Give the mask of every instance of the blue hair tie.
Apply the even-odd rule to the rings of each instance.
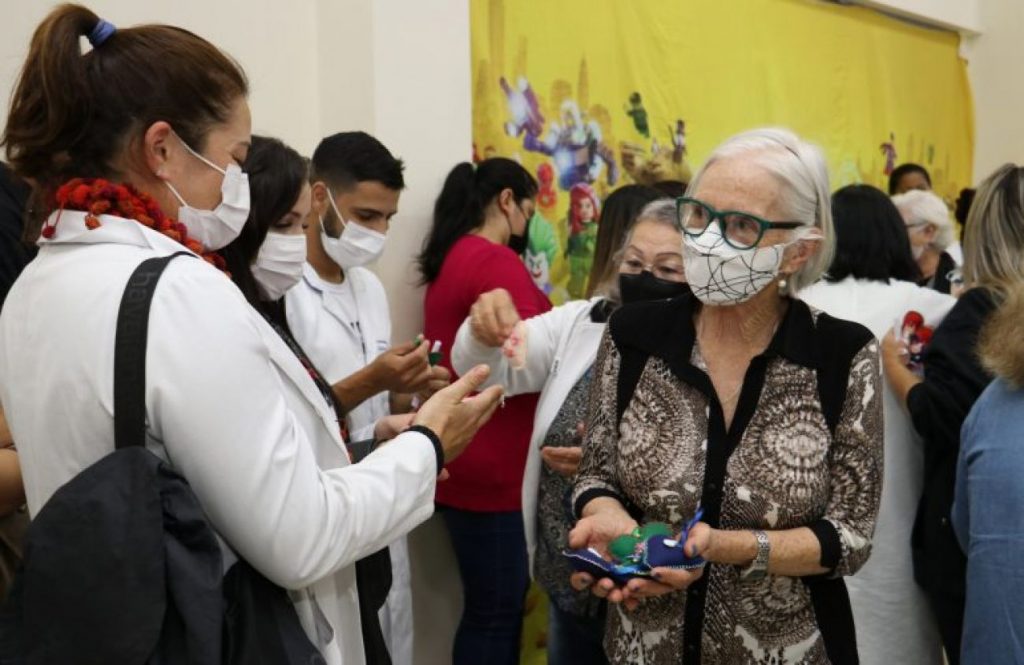
[[[96,25],[87,36],[88,41],[94,49],[99,47],[111,36],[115,33],[117,29],[115,25],[103,19],[99,19]]]

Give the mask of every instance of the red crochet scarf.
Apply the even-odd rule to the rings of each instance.
[[[189,236],[184,225],[165,215],[152,197],[139,191],[129,184],[116,184],[100,178],[74,178],[56,190],[55,203],[58,213],[52,224],[48,221],[42,228],[41,235],[45,238],[53,238],[60,218],[60,212],[66,209],[86,212],[85,223],[90,230],[101,226],[100,215],[107,214],[133,220],[176,241],[197,254],[222,271],[226,271],[226,263],[218,253],[208,251],[197,241]]]

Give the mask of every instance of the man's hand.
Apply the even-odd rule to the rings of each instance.
[[[382,353],[369,364],[368,369],[376,390],[374,394],[386,391],[401,393],[417,393],[427,389],[434,377],[428,358],[430,344],[426,339],[417,344],[413,343],[405,343],[397,345]]]

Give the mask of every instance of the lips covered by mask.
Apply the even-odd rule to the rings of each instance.
[[[685,235],[683,245],[684,270],[692,292],[703,304],[724,306],[735,305],[748,301],[767,287],[778,276],[786,247],[803,239],[817,239],[805,233],[787,243],[741,250],[728,245],[717,224],[710,224],[700,236]]]
[[[306,258],[306,239],[304,234],[288,234],[269,232],[260,249],[256,259],[252,266],[252,272],[262,294],[268,301],[276,301],[301,280],[303,268]]]
[[[644,270],[638,274],[619,273],[619,287],[620,297],[623,304],[673,298],[685,294],[689,289],[689,285],[685,282],[678,282],[666,280],[657,277],[650,271]]]
[[[337,237],[333,237],[327,234],[321,218],[321,238],[325,252],[334,262],[344,270],[356,267],[360,267],[374,262],[380,257],[384,250],[386,238],[385,234],[369,229],[362,225],[351,221],[345,221],[337,207],[332,193],[328,192],[328,200],[342,226],[341,234]]]
[[[221,202],[212,210],[203,210],[191,207],[169,181],[164,182],[181,205],[178,212],[178,221],[185,226],[190,236],[199,242],[208,250],[217,250],[226,246],[239,236],[248,218],[250,209],[250,191],[248,177],[237,164],[231,163],[225,168],[220,167],[193,149],[179,137],[182,144],[190,154],[224,176],[221,185]]]

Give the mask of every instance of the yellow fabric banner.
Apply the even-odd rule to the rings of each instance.
[[[471,11],[475,157],[510,156],[522,162],[543,184],[526,260],[535,278],[556,303],[583,295],[602,201],[615,187],[634,180],[686,180],[714,146],[738,131],[764,125],[782,125],[823,146],[828,156],[834,188],[860,181],[885,188],[888,168],[909,160],[929,168],[936,191],[950,202],[972,181],[973,119],[965,62],[958,56],[958,35],[908,24],[867,9],[800,0],[472,0]]]

